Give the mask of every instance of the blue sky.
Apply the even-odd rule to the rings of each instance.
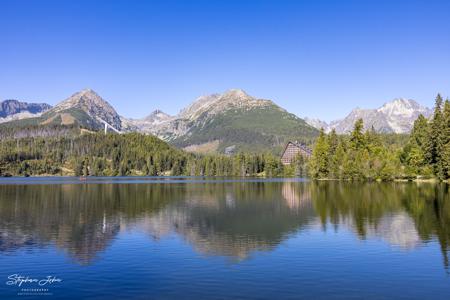
[[[412,98],[431,107],[437,92],[450,97],[450,1],[213,1],[42,1],[0,0],[0,100],[13,98],[29,101],[44,101],[54,105],[82,88],[91,87],[111,103],[122,116],[143,117],[158,107],[172,115],[201,95],[224,91],[231,88],[241,88],[254,96],[273,100],[281,106],[300,116],[309,116],[329,120],[342,117],[355,107],[377,107],[396,97]]]

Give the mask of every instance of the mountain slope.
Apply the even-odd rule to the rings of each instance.
[[[21,102],[17,100],[6,100],[1,102],[0,103],[0,123],[7,122],[14,120],[18,120],[22,119],[35,117],[40,116],[44,112],[50,109],[52,107],[48,104],[44,103],[33,103]]]
[[[52,109],[42,115],[43,120],[42,120],[41,124],[55,124],[68,125],[76,123],[84,127],[92,129],[100,129],[103,125],[101,120],[104,120],[119,130],[122,130],[121,118],[110,104],[102,98],[94,91],[90,89],[86,89],[74,94],[73,95],[57,105]]]
[[[112,106],[91,89],[86,89],[72,95],[72,96],[61,102],[54,107],[41,114],[33,116],[27,119],[15,120],[5,123],[4,126],[9,127],[15,127],[44,126],[76,126],[92,130],[97,130],[102,129],[104,125],[102,119],[120,131],[122,127],[120,117]]]
[[[196,147],[206,144],[215,146],[209,151],[223,152],[226,148],[232,148],[236,151],[243,150],[259,151],[270,150],[277,150],[289,140],[292,139],[308,141],[317,135],[318,131],[303,120],[289,113],[269,100],[255,98],[238,89],[234,89],[221,94],[215,94],[198,98],[190,105],[184,109],[176,116],[148,129],[148,131],[177,146],[195,151]]]
[[[376,131],[384,133],[407,133],[411,131],[414,122],[420,114],[424,115],[426,117],[430,117],[432,113],[431,109],[422,106],[415,101],[401,98],[398,98],[386,103],[378,109],[363,109],[357,108],[351,111],[344,119],[333,121],[328,124],[322,121],[315,119],[307,119],[306,121],[311,125],[317,128],[322,127],[328,132],[334,129],[341,134],[350,132],[353,128],[354,124],[358,119],[363,118],[365,129],[369,129],[373,126]]]

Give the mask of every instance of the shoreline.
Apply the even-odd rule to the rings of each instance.
[[[445,183],[450,184],[450,179],[441,181],[436,178],[417,178],[413,179],[397,178],[390,180],[382,180],[378,179],[374,180],[356,179],[357,180],[349,179],[342,179],[328,178],[312,179],[308,177],[286,176],[267,177],[259,175],[253,176],[216,176],[194,175],[159,175],[155,176],[139,175],[115,176],[85,176],[63,175],[41,174],[42,175],[18,176],[13,175],[11,176],[0,176],[0,180],[8,178],[11,179],[20,179],[22,180],[28,178],[32,179],[43,178],[63,178],[78,179],[81,181],[86,181],[104,178],[111,179],[118,178],[116,179],[125,178],[152,178],[156,179],[161,178],[210,178],[230,178],[253,179],[301,179],[311,181],[315,181],[352,182],[404,182],[427,183]]]

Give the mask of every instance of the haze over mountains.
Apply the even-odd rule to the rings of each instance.
[[[334,128],[339,133],[350,132],[357,118],[363,118],[366,128],[374,127],[379,132],[408,133],[411,129],[414,121],[420,113],[427,117],[431,115],[431,110],[418,104],[415,100],[395,99],[376,109],[355,109],[344,119],[328,123],[318,120],[300,118],[280,107],[270,100],[252,97],[240,89],[233,89],[221,94],[201,96],[174,116],[169,115],[159,110],[154,111],[143,119],[133,119],[120,116],[110,104],[91,89],[86,89],[72,95],[52,108],[51,105],[20,102],[15,100],[1,101],[0,112],[0,122],[5,122],[9,126],[52,125],[76,125],[91,130],[103,129],[103,120],[121,132],[138,132],[156,135],[160,138],[186,150],[200,152],[227,152],[235,150],[258,150],[282,147],[288,140],[298,140],[307,143],[313,140],[318,134],[318,128],[323,127],[327,132]]]

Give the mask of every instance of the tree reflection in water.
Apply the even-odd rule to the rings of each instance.
[[[143,230],[155,240],[175,232],[201,254],[226,256],[238,261],[247,258],[253,251],[270,251],[289,236],[321,225],[324,231],[331,227],[338,232],[341,228],[350,229],[361,239],[379,238],[396,247],[403,249],[412,249],[435,238],[439,241],[444,259],[444,264],[447,268],[450,232],[450,202],[448,184],[386,183],[312,182],[223,182],[217,181],[201,183],[122,184],[118,183],[98,184],[0,185],[0,252],[7,253],[25,247],[30,249],[52,245],[64,250],[79,263],[88,264],[111,244],[122,229],[137,228]]]

